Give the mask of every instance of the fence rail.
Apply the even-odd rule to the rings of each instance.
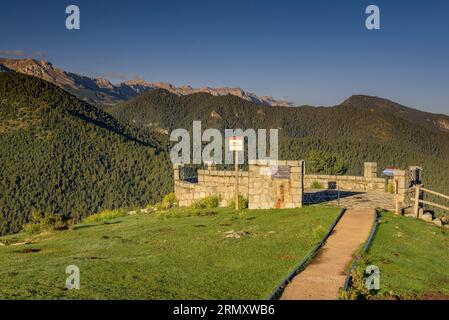
[[[425,192],[445,199],[449,200],[449,196],[423,187],[422,185],[416,185],[415,188],[415,198],[410,200],[415,202],[414,203],[414,214],[418,219],[419,217],[419,213],[420,205],[427,205],[431,206],[447,211],[449,211],[449,207],[433,202],[421,199],[421,192]]]
[[[425,192],[427,192],[440,197],[444,198],[449,200],[449,196],[439,193],[423,187],[421,185],[421,190]]]
[[[449,211],[449,207],[444,206],[433,202],[421,200],[419,200],[419,204],[420,203],[436,207],[440,209],[442,209],[448,211]]]

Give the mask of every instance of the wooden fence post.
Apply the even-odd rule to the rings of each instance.
[[[417,219],[419,218],[419,202],[420,198],[421,184],[420,186],[419,184],[415,186],[415,191],[414,208],[414,214]]]
[[[400,214],[399,194],[399,182],[397,177],[396,176],[394,180],[395,186],[395,214],[398,215]]]

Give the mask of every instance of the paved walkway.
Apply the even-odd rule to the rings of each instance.
[[[394,195],[387,192],[378,190],[365,192],[350,191],[322,190],[313,190],[305,190],[304,201],[307,204],[314,204],[323,203],[340,206],[349,209],[362,209],[379,208],[389,210],[394,210]]]
[[[339,295],[339,289],[343,287],[346,278],[349,265],[353,260],[358,250],[361,246],[368,238],[374,222],[374,208],[370,209],[350,209],[344,214],[325,244],[309,266],[302,272],[296,276],[284,291],[281,300],[331,300],[338,299]]]

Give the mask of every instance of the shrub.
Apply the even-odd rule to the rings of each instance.
[[[311,184],[311,188],[314,189],[324,189],[324,188],[323,184],[319,183],[321,182],[315,181]]]
[[[209,196],[194,202],[191,206],[192,209],[208,209],[217,208],[219,205],[221,200],[219,196]]]
[[[178,206],[178,202],[176,198],[174,193],[170,193],[165,196],[164,197],[161,204],[161,208],[165,210],[167,210],[171,208],[176,207]]]
[[[31,221],[23,226],[23,231],[29,234],[35,234],[47,230],[64,230],[68,228],[69,224],[69,220],[64,216],[59,214],[45,213],[46,214],[33,210],[31,216]]]
[[[125,209],[117,209],[115,210],[106,210],[102,212],[95,214],[91,215],[84,219],[83,223],[94,223],[99,222],[116,219],[117,218],[123,217],[127,215],[127,210]]]
[[[248,201],[243,195],[239,194],[238,201],[238,209],[241,210],[248,208]],[[229,207],[233,209],[235,208],[235,202],[234,197],[233,197],[229,204]]]
[[[340,175],[345,174],[348,170],[349,165],[346,161],[340,158],[336,154],[329,153],[322,151],[312,150],[309,154],[307,164],[307,166],[310,172],[317,173],[332,175]]]
[[[44,228],[54,230],[64,230],[68,228],[68,221],[61,215],[54,214],[50,214],[46,213],[42,218],[41,223]]]
[[[30,235],[36,234],[41,232],[41,228],[40,224],[30,223],[28,223],[23,225],[23,231]]]

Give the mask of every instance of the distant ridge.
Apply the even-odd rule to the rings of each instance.
[[[410,122],[427,128],[435,132],[440,132],[449,133],[449,116],[441,114],[436,114],[415,109],[400,104],[383,98],[373,96],[361,95],[353,95],[342,103],[341,105],[351,106],[368,109],[376,109],[391,113]]]
[[[56,67],[52,63],[43,60],[25,59],[12,59],[0,58],[0,65],[15,71],[37,77],[57,85],[74,94],[80,98],[91,103],[109,105],[119,102],[125,101],[141,93],[158,89],[164,89],[179,96],[197,93],[208,93],[215,96],[233,95],[248,101],[273,106],[292,106],[292,103],[284,100],[278,100],[268,96],[258,96],[253,93],[247,92],[239,88],[230,88],[228,87],[216,88],[205,87],[201,88],[193,88],[187,85],[181,87],[177,87],[169,83],[156,82],[152,83],[148,83],[142,80],[131,80],[115,85],[106,79],[102,78],[92,78],[77,74],[65,71]]]

